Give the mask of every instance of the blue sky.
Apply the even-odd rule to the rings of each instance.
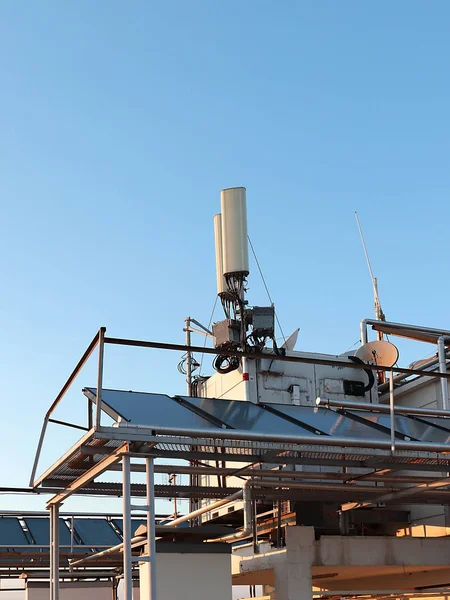
[[[183,318],[189,314],[207,323],[215,298],[212,216],[219,211],[220,189],[237,185],[247,186],[249,231],[286,334],[300,326],[299,349],[342,353],[359,338],[359,320],[373,314],[372,290],[353,214],[359,212],[387,319],[448,328],[447,227],[449,212],[450,5],[446,2],[405,1],[368,3],[357,1],[205,1],[62,2],[42,0],[38,3],[1,2],[0,10],[0,259],[3,286],[0,296],[2,439],[1,485],[26,485],[43,415],[100,324],[107,326],[109,335],[182,343]],[[176,370],[178,355],[108,348],[105,385],[170,393],[184,391],[184,382]],[[85,413],[80,388],[95,383],[92,365],[76,384],[59,417]],[[44,508],[44,499],[2,497],[0,508]],[[253,264],[249,300],[256,305],[268,302]],[[65,431],[59,438],[58,455],[72,439]],[[406,364],[415,357],[407,349],[399,362]],[[73,500],[70,506],[85,507],[89,501]],[[418,349],[420,356],[433,350],[425,345]]]

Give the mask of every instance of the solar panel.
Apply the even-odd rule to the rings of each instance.
[[[441,429],[434,427],[430,424],[402,415],[394,415],[395,430],[400,438],[406,439],[440,443],[448,443],[450,440],[450,433]],[[352,410],[344,412],[351,417],[353,415],[359,418],[379,426],[390,432],[390,415],[386,413],[380,413],[357,410]]]
[[[30,544],[17,518],[13,517],[0,517],[0,545],[10,547],[8,548],[20,552],[24,552],[25,548],[15,548],[15,546],[28,545]]]
[[[437,426],[446,430],[446,431],[450,431],[450,418],[425,416],[414,416],[414,419],[422,422]]]
[[[142,525],[147,525],[147,520],[143,519],[132,519],[132,536],[134,536],[137,529]],[[123,533],[123,519],[113,519],[113,521],[114,525],[118,528],[122,535]]]
[[[376,429],[368,424],[363,424],[344,415],[325,408],[314,409],[309,407],[280,404],[267,404],[266,406],[271,409],[297,420],[325,434],[332,436],[342,437],[363,438],[367,439],[388,438],[389,435]]]
[[[50,524],[48,518],[26,517],[25,520],[27,526],[34,540],[37,545],[45,546],[50,544],[50,532],[49,534]],[[60,545],[70,547],[68,548],[64,548],[64,552],[70,550],[71,540],[71,534],[63,519],[59,518]],[[74,545],[77,543],[74,539]]]
[[[248,402],[232,400],[226,400],[206,398],[197,398],[180,396],[183,400],[219,420],[223,423],[236,429],[272,434],[289,434],[301,436],[310,436],[315,437],[314,433],[304,428],[266,410],[261,406]]]
[[[115,421],[120,417],[134,424],[139,425],[177,429],[194,429],[215,428],[215,425],[186,408],[168,396],[160,394],[103,389],[102,394],[103,408]],[[96,388],[85,388],[84,392],[91,399],[95,398]]]
[[[108,521],[104,519],[76,518],[74,520],[74,528],[84,545],[92,547],[105,546],[109,547],[119,544],[122,540],[114,530]]]

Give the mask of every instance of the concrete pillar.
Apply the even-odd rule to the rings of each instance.
[[[312,600],[312,567],[315,556],[315,536],[313,527],[299,527],[295,526],[286,528],[286,560],[282,563],[274,566],[275,589],[274,600]]]

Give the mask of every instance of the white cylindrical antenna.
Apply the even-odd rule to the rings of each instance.
[[[215,245],[216,267],[217,288],[217,292],[219,296],[227,292],[227,284],[224,275],[223,259],[222,240],[222,218],[221,214],[216,214],[214,217],[214,225]]]
[[[246,189],[243,187],[225,189],[221,191],[222,238],[223,258],[223,275],[238,274],[244,276],[248,275],[249,271],[248,242],[246,204]]]

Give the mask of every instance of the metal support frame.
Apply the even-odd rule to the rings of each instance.
[[[59,504],[54,504],[50,506],[50,600],[59,600],[59,537],[60,539],[59,530]]]
[[[391,370],[389,381],[390,404],[389,409],[390,407],[390,425],[391,447],[391,453],[394,454],[395,452],[396,437],[395,424],[395,415],[394,411],[395,407],[394,402],[394,382],[393,373]]]
[[[342,505],[341,510],[344,511],[352,510],[358,508],[364,508],[374,506],[378,504],[390,501],[396,501],[404,497],[408,497],[429,490],[450,486],[450,477],[443,477],[439,479],[429,482],[422,483],[415,486],[400,489],[380,496],[371,501],[358,503],[352,502]]]
[[[439,364],[439,369],[442,374],[447,374],[447,361],[445,343],[449,343],[449,338],[443,335],[438,338],[437,345]],[[443,377],[440,382],[441,384],[441,408],[445,411],[449,411],[450,407],[449,401],[448,380]]]
[[[47,412],[45,416],[32,469],[30,480],[30,487],[35,487],[40,482],[35,482],[35,477],[47,428],[51,415],[68,390],[95,348],[99,345],[97,384],[97,407],[94,424],[90,408],[88,412],[88,428],[93,425],[97,431],[101,430],[100,424],[101,416],[101,393],[103,382],[103,371],[104,345],[108,344],[176,351],[217,355],[217,349],[198,346],[174,344],[119,338],[105,337],[106,328],[102,327],[97,333]],[[227,354],[232,356],[262,360],[273,360],[305,364],[317,364],[338,367],[350,367],[356,369],[363,369],[372,368],[377,371],[387,371],[404,374],[408,376],[425,376],[447,381],[450,377],[450,373],[437,371],[432,372],[422,369],[408,369],[396,367],[386,367],[379,365],[371,367],[365,364],[352,363],[348,360],[342,359],[332,359],[314,358],[306,356],[282,355],[260,352],[243,352],[230,349]],[[361,326],[367,339],[367,325],[373,323],[369,320],[364,320]],[[450,339],[450,332],[438,331],[439,335],[444,336],[448,344]],[[194,319],[190,319],[190,323],[197,323]],[[416,328],[423,332],[425,328]],[[205,327],[205,332],[209,332]],[[193,331],[192,327],[188,328]]]
[[[133,596],[132,575],[132,567],[133,563],[132,548],[133,541],[131,528],[132,524],[131,519],[131,511],[137,509],[147,511],[147,535],[146,537],[148,554],[138,557],[138,561],[147,563],[150,595],[148,600],[156,600],[156,537],[155,514],[154,473],[154,461],[153,457],[146,457],[146,506],[136,506],[131,503],[131,472],[130,465],[131,459],[129,454],[125,454],[122,458],[123,528],[123,563],[124,585],[124,600],[132,600]]]
[[[124,600],[133,600],[132,596],[133,592],[132,573],[132,554],[131,541],[132,537],[131,528],[131,494],[130,471],[130,456],[125,454],[122,458],[122,480],[123,524],[123,564],[124,586]]]
[[[97,384],[96,414],[95,430],[99,430],[101,423],[102,397],[103,375],[104,350],[105,328],[100,328],[98,336],[98,361]]]
[[[368,411],[373,412],[390,413],[390,407],[385,404],[371,403],[356,401],[339,400],[319,397],[315,400],[318,407],[322,407],[331,408],[329,407],[343,408]],[[420,416],[433,416],[450,418],[450,412],[439,409],[433,409],[408,406],[396,406],[395,409],[397,414]],[[395,385],[395,376],[393,382]]]
[[[155,505],[154,482],[154,459],[151,457],[146,457],[146,496],[148,512],[147,515],[147,550],[149,559],[147,564],[150,587],[150,595],[149,600],[156,600],[156,542],[155,519]]]
[[[187,392],[187,396],[191,396],[192,374],[192,353],[187,349],[186,356],[186,376]],[[184,330],[186,334],[186,346],[189,348],[191,345],[191,331],[190,327],[191,319],[192,318],[188,317],[185,320],[185,324],[186,326]]]
[[[52,414],[60,402],[95,349],[101,337],[104,342],[104,335],[106,331],[106,327],[101,327],[94,337],[86,350],[69,377],[45,415],[40,435],[30,478],[30,486],[33,487],[35,477],[44,440],[48,424]]]

